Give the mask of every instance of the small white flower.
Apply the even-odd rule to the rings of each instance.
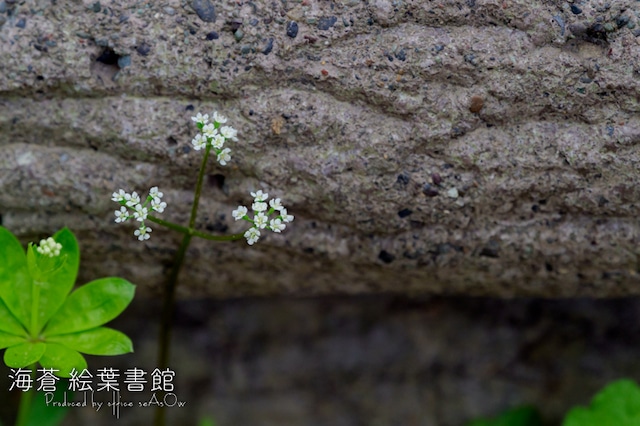
[[[260,236],[260,232],[257,228],[253,227],[252,227],[244,233],[244,237],[246,238],[249,245],[253,245],[256,241],[257,242]]]
[[[213,147],[217,149],[222,149],[223,145],[224,145],[225,139],[222,135],[218,134],[217,134],[215,135],[214,135],[211,142]]]
[[[227,139],[237,140],[237,132],[233,127],[227,126],[225,126],[220,128],[220,134]]]
[[[119,192],[113,192],[112,197],[112,201],[119,202],[123,201],[125,200],[127,195],[128,195],[123,189],[119,189]]]
[[[232,215],[236,221],[241,219],[247,214],[248,210],[245,206],[238,206],[238,207],[236,210],[232,211]]]
[[[115,211],[115,215],[116,217],[115,222],[118,223],[125,222],[129,217],[128,210],[123,206],[122,206],[119,211]]]
[[[140,198],[137,193],[135,191],[131,194],[125,194],[126,205],[133,208],[138,204],[140,204]]]
[[[149,192],[149,195],[153,198],[161,198],[163,197],[163,193],[161,192],[159,192],[157,185],[156,187],[152,187]]]
[[[283,207],[284,208],[281,203],[281,199],[279,198],[274,199],[270,200],[269,204],[272,209],[280,211]]]
[[[151,202],[151,209],[156,212],[161,213],[163,212],[167,205],[166,202],[162,202],[160,198],[159,197],[155,197]]]
[[[231,150],[228,148],[224,148],[217,156],[217,160],[222,166],[226,165],[228,161],[230,161],[231,158],[229,154],[230,154]]]
[[[294,220],[294,216],[293,215],[289,215],[287,214],[287,210],[286,208],[282,208],[280,211],[280,214],[282,218],[282,221],[286,223],[292,222]]]
[[[254,218],[254,223],[258,228],[263,229],[267,226],[268,222],[268,217],[262,212],[257,213]]]
[[[213,123],[209,123],[203,127],[202,132],[207,138],[211,138],[215,136],[218,132],[215,127]]]
[[[142,222],[143,221],[147,218],[148,212],[147,208],[145,208],[140,204],[139,204],[135,206],[135,211],[133,215],[137,220]]]
[[[270,222],[270,227],[274,233],[279,233],[285,229],[286,227],[279,218],[275,218],[277,219],[272,219]]]
[[[194,122],[204,124],[202,125],[206,125],[208,122],[209,117],[208,114],[202,115],[201,113],[197,113],[197,115],[193,117],[191,117]]]
[[[147,240],[150,238],[150,234],[153,230],[149,227],[146,227],[144,224],[134,232],[134,235],[137,236],[139,241],[142,241]]]
[[[212,118],[214,122],[221,124],[225,123],[227,122],[227,118],[216,111],[212,115],[213,118]]]
[[[55,257],[59,256],[62,248],[61,244],[56,242],[51,236],[49,238],[41,240],[38,247],[36,249],[37,252],[43,255],[50,257]]]
[[[263,202],[254,202],[252,205],[252,210],[255,212],[262,212],[267,210],[267,203]]]
[[[268,193],[263,193],[262,190],[258,190],[257,192],[251,192],[251,194],[256,202],[261,202],[266,201],[266,200],[268,197]]]
[[[199,150],[205,148],[207,143],[207,138],[202,134],[197,134],[195,138],[192,141],[192,146],[193,144],[195,150]]]

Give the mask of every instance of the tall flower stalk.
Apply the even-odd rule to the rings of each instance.
[[[231,160],[231,149],[224,145],[229,141],[237,141],[237,131],[232,127],[222,125],[227,122],[227,118],[215,111],[211,117],[199,113],[191,119],[196,123],[199,133],[191,140],[195,151],[204,151],[197,179],[189,222],[187,227],[164,220],[152,215],[153,212],[162,213],[167,205],[162,199],[163,193],[156,187],[151,188],[143,203],[136,192],[128,193],[122,189],[112,194],[112,200],[120,204],[120,209],[115,211],[115,222],[122,223],[132,220],[140,223],[133,234],[141,241],[149,240],[152,229],[145,222],[149,221],[184,234],[175,257],[165,288],[158,343],[158,367],[162,370],[168,368],[172,326],[179,273],[184,261],[187,250],[193,237],[216,241],[232,241],[245,238],[249,245],[256,244],[264,230],[281,233],[294,218],[281,203],[278,197],[267,202],[268,194],[260,190],[251,193],[253,200],[251,217],[247,207],[240,206],[232,212],[233,219],[247,221],[252,225],[244,232],[225,236],[215,235],[196,230],[195,225],[207,161],[212,153],[218,162],[223,167]],[[166,421],[164,407],[158,407],[154,422],[155,426],[164,426]]]

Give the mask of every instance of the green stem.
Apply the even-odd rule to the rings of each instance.
[[[170,344],[175,301],[175,291],[177,284],[180,268],[184,260],[188,246],[192,237],[188,234],[185,234],[179,248],[165,289],[161,319],[158,349],[158,368],[162,371],[168,367]],[[164,407],[158,406],[155,413],[155,419],[154,424],[157,426],[165,426],[165,412]],[[160,396],[164,396],[163,390]]]
[[[195,233],[194,228],[206,165],[210,152],[212,146],[208,145],[205,151],[198,176],[188,228],[186,228],[173,224],[169,227],[185,233],[175,258],[165,290],[160,328],[158,352],[158,367],[161,371],[168,368],[168,364],[170,355],[170,346],[172,326],[175,303],[175,296],[179,273],[192,237]],[[156,410],[154,424],[157,426],[164,426],[166,422],[165,410],[163,406],[158,406]],[[163,224],[161,220],[156,218],[148,218],[153,222]]]
[[[21,394],[16,423],[16,426],[26,426],[28,422],[30,412],[34,393],[35,393],[36,365],[35,363],[29,367],[31,370],[32,387],[29,390]]]

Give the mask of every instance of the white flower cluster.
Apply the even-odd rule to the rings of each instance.
[[[144,222],[148,215],[149,210],[162,213],[168,204],[161,201],[163,193],[158,191],[158,187],[152,187],[144,203],[141,203],[141,199],[135,191],[131,194],[127,193],[122,189],[112,194],[112,201],[118,202],[121,205],[120,210],[115,211],[115,223],[122,223],[132,218],[142,223],[134,233],[138,240],[143,241],[149,239],[152,229],[146,226]]]
[[[38,247],[36,248],[37,252],[43,255],[50,257],[55,257],[59,256],[62,248],[62,245],[54,240],[51,236],[49,238],[41,240]]]
[[[231,151],[229,148],[224,148],[224,144],[229,138],[237,142],[237,132],[233,127],[227,126],[222,126],[228,119],[224,116],[215,112],[211,116],[212,122],[209,122],[209,115],[199,113],[191,119],[197,124],[198,128],[201,132],[192,141],[195,150],[200,150],[210,146],[215,150],[217,157],[217,161],[223,166],[232,159],[230,155]]]
[[[268,193],[263,193],[260,189],[256,192],[250,192],[254,199],[252,206],[254,216],[252,220],[247,214],[249,210],[244,206],[238,206],[238,208],[231,213],[236,221],[242,219],[250,222],[254,225],[243,234],[246,239],[249,245],[252,245],[259,240],[261,229],[267,229],[277,233],[281,232],[286,228],[285,224],[293,221],[294,216],[288,214],[287,209],[282,206],[280,198],[271,199],[267,204]],[[279,214],[272,219],[268,219],[276,210]]]

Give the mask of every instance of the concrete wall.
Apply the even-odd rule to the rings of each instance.
[[[2,3],[0,98],[0,212],[4,224],[27,240],[68,225],[79,235],[83,249],[83,278],[119,273],[149,288],[158,286],[180,237],[157,226],[150,241],[140,245],[126,228],[113,224],[112,190],[145,191],[158,184],[169,206],[163,217],[184,223],[201,154],[189,148],[196,129],[189,118],[196,112],[223,111],[240,133],[229,166],[211,164],[198,226],[214,230],[239,231],[229,214],[234,207],[250,202],[249,190],[262,189],[282,198],[297,221],[283,236],[271,236],[250,250],[241,242],[221,245],[194,243],[184,275],[184,294],[218,296],[395,292],[434,292],[491,295],[598,296],[638,294],[637,147],[640,135],[638,5],[634,1],[570,3],[518,1],[425,2],[421,1],[277,2],[212,3],[202,0],[192,3],[30,1]],[[209,282],[214,270],[218,285]]]

